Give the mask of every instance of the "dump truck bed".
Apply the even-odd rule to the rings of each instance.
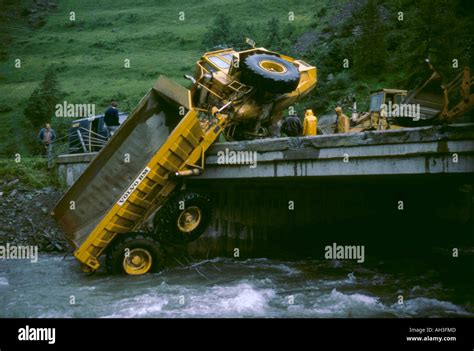
[[[190,91],[164,77],[160,77],[154,88],[147,93],[126,121],[118,130],[109,142],[99,153],[80,177],[57,204],[52,214],[65,233],[68,240],[77,250],[75,254],[78,259],[93,268],[99,266],[96,259],[116,234],[135,229],[149,214],[160,192],[170,193],[176,184],[166,178],[168,173],[183,167],[198,146],[203,136],[196,114],[191,108]],[[178,112],[184,108],[186,112],[185,117]],[[193,159],[197,160],[200,152],[195,153]]]

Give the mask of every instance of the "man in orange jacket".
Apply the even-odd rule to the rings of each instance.
[[[303,136],[313,136],[317,134],[317,119],[315,115],[314,117],[313,111],[310,109],[305,111],[304,125],[303,128]]]
[[[349,117],[344,114],[341,107],[339,106],[335,108],[335,111],[337,115],[336,128],[336,133],[349,133],[350,123]]]

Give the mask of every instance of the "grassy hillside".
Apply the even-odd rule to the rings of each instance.
[[[30,22],[39,15],[32,10],[32,0],[0,0],[0,56],[0,155],[11,157],[15,153],[30,154],[37,131],[26,121],[23,112],[28,99],[51,65],[55,69],[60,87],[69,103],[96,104],[96,113],[101,113],[111,99],[117,99],[121,111],[131,111],[161,73],[183,84],[189,84],[182,77],[184,73],[193,74],[196,59],[215,44],[225,44],[244,47],[244,37],[251,37],[261,46],[301,58],[318,67],[318,85],[311,95],[296,107],[299,112],[310,106],[320,115],[341,104],[346,110],[351,104],[351,96],[356,96],[360,110],[367,108],[370,91],[381,87],[410,89],[427,77],[424,59],[428,57],[446,78],[453,77],[466,65],[474,66],[473,42],[474,22],[474,2],[467,0],[338,0],[162,0],[153,2],[148,0],[57,0],[58,7],[47,12],[42,20]],[[64,137],[71,119],[51,117],[53,127]],[[15,68],[15,59],[21,59],[21,69]],[[130,60],[131,68],[124,68],[125,59]],[[70,11],[75,13],[76,21],[70,21]],[[453,68],[453,58],[460,63]],[[345,60],[349,62],[348,67],[342,67]]]
[[[72,103],[96,103],[97,113],[102,112],[112,98],[118,99],[120,110],[131,110],[152,85],[159,75],[164,74],[183,84],[188,84],[182,77],[184,73],[193,74],[195,62],[206,47],[202,43],[206,32],[218,13],[225,13],[242,27],[254,28],[255,33],[242,33],[262,39],[263,34],[258,29],[273,18],[288,22],[288,12],[293,12],[295,16],[294,26],[302,33],[312,20],[312,12],[308,8],[314,8],[314,0],[292,1],[262,0],[257,3],[253,0],[189,0],[152,2],[145,0],[89,0],[73,1],[59,0],[57,9],[48,13],[45,26],[34,28],[27,24],[27,18],[20,13],[30,6],[30,1],[23,1],[18,14],[12,10],[11,15],[2,26],[2,34],[8,38],[7,59],[0,63],[1,94],[0,101],[0,137],[0,150],[5,154],[27,151],[22,142],[26,138],[33,138],[35,134],[24,121],[23,110],[27,99],[43,76],[47,67],[52,64],[56,68],[61,89],[67,94],[65,99]],[[55,117],[51,120],[56,128],[70,123]],[[13,66],[17,58],[21,58],[22,66],[19,70]],[[76,13],[76,22],[69,21],[70,10]],[[130,59],[131,68],[124,68],[124,59]],[[184,21],[179,20],[180,11],[184,12]],[[5,137],[8,130],[12,131],[9,137]]]

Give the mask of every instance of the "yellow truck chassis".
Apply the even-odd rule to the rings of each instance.
[[[205,152],[219,136],[227,121],[225,115],[216,114],[217,122],[206,131],[202,130],[195,110],[190,110],[171,134],[166,142],[159,150],[97,226],[82,245],[75,251],[74,255],[79,261],[94,270],[98,269],[100,265],[98,259],[102,252],[118,234],[133,232],[159,207],[165,202],[170,194],[176,187],[178,181],[170,179],[169,175],[184,170],[204,167],[196,164],[199,160],[203,160]]]

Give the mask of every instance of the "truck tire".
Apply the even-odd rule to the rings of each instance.
[[[155,214],[154,221],[155,235],[160,242],[176,244],[185,244],[196,240],[205,230],[210,223],[212,211],[211,201],[209,197],[195,192],[181,191],[174,196]]]
[[[143,233],[129,233],[125,234],[121,234],[112,242],[111,247],[107,250],[106,259],[106,263],[107,271],[112,274],[119,274],[140,275],[152,272],[159,272],[164,266],[165,259],[159,243],[150,236]]]
[[[292,63],[274,55],[262,54],[256,54],[246,57],[241,67],[241,79],[242,83],[252,86],[259,90],[272,93],[279,94],[287,93],[295,90],[299,83],[300,77],[299,71]]]

